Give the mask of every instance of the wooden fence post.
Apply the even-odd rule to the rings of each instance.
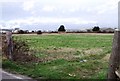
[[[110,57],[109,64],[108,77],[108,81],[111,81],[111,78],[113,80],[114,78],[114,81],[118,81],[119,78],[118,77],[115,72],[117,70],[120,68],[120,31],[115,31],[114,36],[112,49],[112,53]]]
[[[8,31],[6,33],[7,46],[7,51],[8,59],[13,60],[13,54],[12,56],[13,50],[13,45],[12,36],[12,32]]]

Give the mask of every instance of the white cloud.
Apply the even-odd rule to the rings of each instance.
[[[103,5],[102,3],[101,5],[96,7],[95,10],[96,10],[98,14],[104,14],[108,12],[109,11],[113,12],[111,11],[116,10],[117,13],[117,9],[119,0],[108,0],[110,1],[106,1]]]
[[[42,23],[40,24],[49,24],[47,23],[51,24],[55,23],[54,24],[56,23],[57,24],[65,23],[63,24],[70,24],[68,23],[73,24],[81,24],[79,25],[86,24],[95,24],[98,22],[96,21],[91,20],[87,21],[89,20],[85,20],[78,18],[58,18],[48,17],[50,18],[46,17],[37,17],[39,18],[32,17],[28,17],[30,18],[23,19],[19,19],[8,21],[7,23],[5,22],[4,21],[5,27],[13,28],[17,28],[15,27],[19,28],[20,26],[20,25],[24,24],[29,25],[38,24]]]
[[[2,26],[1,24],[1,28],[3,29],[9,29],[20,28],[20,25],[10,24],[6,24],[6,26]]]
[[[43,7],[42,10],[48,12],[54,11],[56,8],[53,6],[47,5]]]
[[[0,23],[0,29],[3,27]]]
[[[18,0],[0,0],[0,2],[18,2]]]
[[[79,11],[79,7],[73,7],[69,9],[70,12],[74,12]]]
[[[110,11],[117,9],[117,5],[119,0],[108,0],[110,1],[106,0],[52,0],[50,1],[47,0],[43,1],[43,4],[46,4],[51,5],[53,6],[44,6],[43,10],[46,11],[50,12],[48,11],[54,11],[56,7],[56,11],[60,11],[64,13],[68,12],[72,13],[71,12],[83,11],[83,13],[87,11],[88,13],[91,12],[89,13],[94,13],[94,12],[98,14],[102,14],[107,13],[105,12],[112,10]]]
[[[108,21],[112,21],[109,23],[113,23],[113,17],[115,21],[115,19],[117,19],[113,13],[117,13],[118,8],[117,10],[118,1],[120,1],[120,0],[1,0],[4,2],[10,2],[12,1],[21,2],[23,3],[22,7],[25,11],[29,11],[28,15],[24,12],[23,11],[22,18],[14,19],[9,20],[9,18],[7,23],[5,24],[10,24],[11,26],[16,25],[14,26],[19,26],[21,24],[27,24],[31,25],[37,23],[46,23],[44,24],[53,23],[61,23],[78,24],[86,24],[93,23],[93,24],[97,23],[97,21],[102,24],[103,24],[102,22],[106,23]],[[10,9],[11,8],[7,9],[5,9],[9,11]],[[31,16],[31,13],[33,17],[29,17]],[[109,16],[109,20],[107,19]],[[17,23],[17,25],[15,24],[13,23]],[[18,11],[17,9],[16,12]],[[111,13],[113,14],[108,14]],[[74,15],[73,13],[74,11]],[[25,13],[25,17],[24,15]],[[5,17],[7,17],[6,15]],[[105,19],[102,19],[103,18]]]
[[[33,9],[35,4],[35,1],[29,0],[31,1],[24,1],[23,4],[23,8],[25,11],[29,11]]]

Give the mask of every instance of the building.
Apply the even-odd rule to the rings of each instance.
[[[103,32],[109,33],[112,32],[110,33],[114,32],[115,29],[111,28],[101,28],[100,31]]]

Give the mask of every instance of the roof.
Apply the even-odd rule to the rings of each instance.
[[[1,29],[1,31],[8,31],[12,32],[13,29]]]
[[[104,31],[102,30],[110,31],[114,31],[116,29],[110,28],[103,28],[99,29],[101,30]]]

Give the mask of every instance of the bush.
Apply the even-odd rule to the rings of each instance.
[[[39,30],[38,29],[37,34],[42,34],[42,32],[43,31]]]
[[[58,30],[60,32],[65,32],[66,31],[64,25],[61,25]]]
[[[22,30],[19,30],[18,33],[19,34],[23,34],[26,33]]]
[[[27,41],[24,40],[16,37],[13,37],[13,51],[12,55],[13,57],[13,61],[16,61],[22,63],[34,62],[38,62],[38,58],[33,55],[32,52],[30,52],[29,46],[27,42]],[[6,37],[4,36],[2,36],[2,51],[3,57],[6,57],[7,59],[7,54],[6,49],[7,51],[7,46],[6,41],[5,43]]]
[[[95,26],[92,30],[92,31],[97,32],[101,31],[100,30],[99,26]]]
[[[18,34],[28,34],[30,32],[27,30],[20,30],[19,29]]]
[[[5,56],[6,58],[7,54],[7,45],[5,39],[6,41],[6,37],[2,34],[2,56]]]
[[[32,31],[33,34],[35,31]]]

